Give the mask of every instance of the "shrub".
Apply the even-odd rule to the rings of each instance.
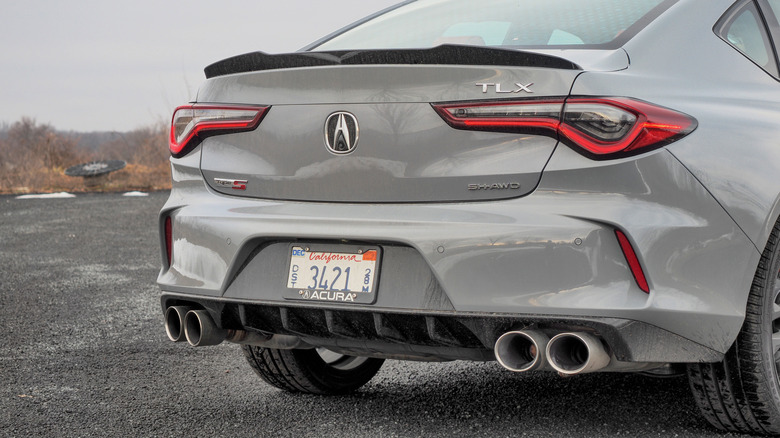
[[[170,188],[170,172],[167,142],[168,131],[166,125],[158,124],[124,133],[78,134],[58,132],[49,124],[38,124],[31,118],[23,118],[9,126],[0,136],[0,193],[39,193],[61,191],[113,191],[136,190],[161,190]],[[91,179],[64,176],[65,169],[76,164],[117,158],[128,163],[126,168],[103,177]],[[96,148],[84,147],[81,136],[91,136],[106,139]]]

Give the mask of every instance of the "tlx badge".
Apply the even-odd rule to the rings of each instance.
[[[526,84],[518,83],[513,84],[514,89],[503,89],[503,84],[499,83],[477,83],[474,85],[482,87],[482,93],[487,93],[492,86],[495,92],[496,93],[505,94],[526,92],[524,93],[533,93],[533,91],[529,88],[535,84],[531,83]]]

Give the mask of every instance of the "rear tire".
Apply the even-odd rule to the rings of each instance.
[[[368,358],[342,355],[325,349],[289,350],[282,350],[246,345],[242,347],[247,360],[257,374],[270,385],[289,392],[327,395],[346,394],[354,391],[372,379],[382,366],[384,359]]]
[[[705,418],[716,428],[727,431],[773,435],[780,434],[780,317],[780,223],[774,227],[762,256],[749,294],[745,321],[737,339],[721,363],[688,365],[689,382],[696,402]]]

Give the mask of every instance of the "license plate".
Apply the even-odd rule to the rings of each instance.
[[[321,245],[316,248],[308,246],[296,246],[291,246],[289,269],[287,279],[285,298],[305,300],[351,303],[374,303],[380,250],[376,247],[354,247],[337,245],[332,248]]]

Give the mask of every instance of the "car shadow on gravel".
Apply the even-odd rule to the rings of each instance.
[[[355,394],[337,397],[290,394],[275,390],[265,395],[263,415],[267,418],[285,417],[285,413],[275,411],[273,407],[293,404],[297,413],[306,420],[286,425],[275,431],[288,436],[337,436],[345,423],[359,436],[482,436],[489,437],[512,436],[570,436],[574,437],[619,436],[678,436],[682,437],[739,436],[715,431],[701,419],[689,390],[686,376],[657,378],[635,374],[594,374],[563,378],[553,373],[512,374],[494,363],[477,363],[457,362],[438,364],[425,364],[388,361],[382,371],[367,385]],[[318,433],[311,432],[309,419],[316,419]]]

